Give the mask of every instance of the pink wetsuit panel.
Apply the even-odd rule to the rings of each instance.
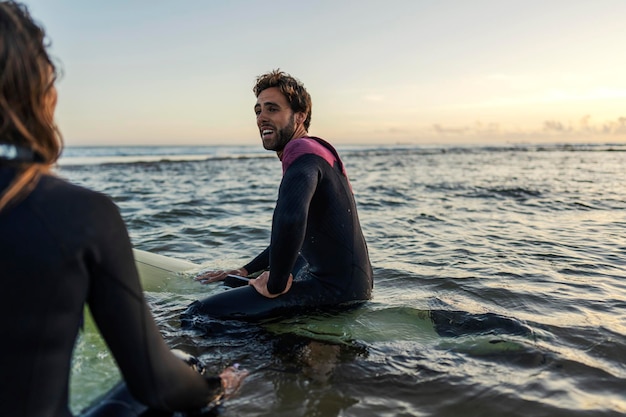
[[[331,167],[333,166],[336,159],[332,152],[314,139],[306,138],[298,138],[300,139],[290,141],[285,147],[282,160],[283,174],[295,160],[301,156],[307,154],[314,154],[321,157],[328,162]]]

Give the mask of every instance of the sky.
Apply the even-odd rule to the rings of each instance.
[[[253,109],[256,99],[251,90],[258,75],[279,68],[301,80],[313,98],[313,111],[309,133],[339,144],[394,144],[583,142],[620,143],[626,142],[626,0],[379,0],[256,1],[248,0],[188,0],[183,2],[154,0],[24,0],[35,20],[44,27],[51,42],[50,51],[63,73],[57,84],[59,95],[56,117],[66,145],[129,145],[260,144]]]

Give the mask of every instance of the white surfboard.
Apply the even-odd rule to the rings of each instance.
[[[163,288],[169,279],[179,277],[182,275],[195,273],[200,270],[200,266],[194,263],[187,261],[153,253],[137,249],[133,249],[136,264],[144,291],[157,291]]]
[[[310,319],[300,316],[264,324],[265,328],[275,334],[289,333],[332,344],[377,343],[416,343],[423,344],[425,348],[435,348],[469,352],[475,355],[498,354],[509,352],[524,351],[526,344],[518,337],[512,339],[490,334],[481,334],[458,337],[442,337],[435,330],[428,311],[422,311],[404,307],[379,309],[373,305],[331,315],[314,315]],[[75,349],[79,362],[83,361],[88,369],[81,373],[79,368],[73,375],[73,386],[88,386],[97,375],[97,388],[90,388],[89,392],[83,394],[86,398],[77,398],[73,392],[74,407],[79,410],[93,401],[93,396],[102,394],[110,389],[119,379],[118,371],[111,374],[110,369],[115,369],[114,363],[92,321],[87,313],[85,327],[82,334],[83,342]],[[155,292],[176,292],[190,288],[201,287],[192,279],[202,268],[199,264],[141,250],[133,249],[134,257],[144,291]]]

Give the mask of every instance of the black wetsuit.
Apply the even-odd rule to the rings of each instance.
[[[88,304],[94,318],[117,363],[130,390],[137,399],[157,409],[174,410],[198,408],[206,404],[220,387],[219,377],[203,378],[171,353],[161,336],[143,296],[126,228],[114,203],[106,196],[68,183],[56,177],[44,175],[34,190],[21,202],[0,212],[0,330],[3,336],[0,346],[0,415],[25,417],[36,416],[65,417],[71,415],[68,405],[68,381],[72,352],[81,323],[84,305]],[[0,161],[0,190],[5,190],[15,175],[15,170]]]
[[[274,294],[284,291],[290,272],[295,278],[290,291],[272,300],[261,295],[251,286],[237,288],[213,295],[192,304],[183,315],[184,320],[197,314],[222,319],[256,320],[314,308],[330,308],[370,299],[373,285],[372,272],[366,243],[360,225],[355,202],[350,184],[341,160],[332,146],[319,138],[306,137],[289,141],[282,155],[283,175],[273,219],[270,246],[245,267],[249,274],[270,268],[268,290]]]

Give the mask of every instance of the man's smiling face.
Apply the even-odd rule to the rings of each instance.
[[[262,91],[257,98],[256,104],[254,108],[257,120],[257,124],[264,148],[268,150],[281,151],[289,141],[293,138],[296,131],[296,113],[293,112],[286,98],[277,87],[271,87]]]

